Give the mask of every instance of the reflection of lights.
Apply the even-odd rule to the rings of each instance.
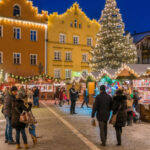
[[[8,82],[8,73],[6,73],[5,76],[5,81]]]
[[[4,80],[3,79],[3,70],[1,68],[0,73],[0,81]]]

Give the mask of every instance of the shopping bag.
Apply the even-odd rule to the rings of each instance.
[[[112,117],[110,121],[110,124],[115,125],[116,124],[117,116],[118,112],[117,114],[112,115]]]
[[[91,123],[92,125],[92,126],[96,127],[96,122],[94,118]]]
[[[32,123],[30,124],[36,124],[37,122],[37,121],[33,115],[31,111],[29,112],[24,111],[20,116],[20,117],[19,121],[26,124]]]

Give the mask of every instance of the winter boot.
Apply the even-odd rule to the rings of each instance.
[[[17,143],[16,148],[16,150],[18,150],[22,148],[19,143],[18,145]]]
[[[28,144],[24,144],[24,146],[25,150],[29,149],[29,148]]]
[[[33,136],[32,135],[33,144],[36,145],[37,143],[37,137]]]
[[[34,137],[33,140],[34,145],[38,144],[37,143],[37,139],[38,138]]]

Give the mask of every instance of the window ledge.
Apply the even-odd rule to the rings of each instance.
[[[29,64],[32,66],[37,66],[37,64]]]
[[[12,64],[15,65],[22,65],[20,64]]]
[[[55,59],[52,61],[63,61],[61,60],[55,60]]]
[[[65,60],[65,62],[74,62],[71,60]]]
[[[12,38],[15,40],[21,40],[21,37],[20,39]]]
[[[88,61],[84,62],[83,60],[81,63],[90,63]]]
[[[32,42],[37,42],[37,39],[36,41],[30,40]]]

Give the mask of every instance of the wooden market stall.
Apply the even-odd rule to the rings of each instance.
[[[140,104],[140,110],[141,118],[143,121],[147,121],[150,122],[150,79],[144,79],[140,80],[134,80],[133,82],[133,86],[137,91],[138,89],[139,95],[141,98],[139,102]]]
[[[64,87],[67,85],[63,82],[56,82],[53,80],[47,80],[49,81],[45,81],[39,82],[40,81],[35,82],[35,81],[28,84],[27,87],[31,89],[34,87],[38,87],[40,91],[40,100],[53,100],[54,98],[54,94],[56,90],[57,87]]]

